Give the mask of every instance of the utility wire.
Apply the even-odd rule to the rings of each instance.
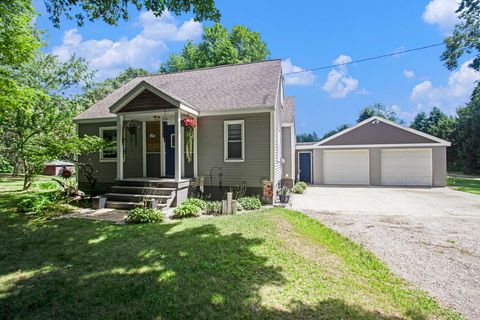
[[[314,68],[299,71],[286,73],[283,76],[302,73],[315,71],[334,68],[340,66],[348,65],[358,63],[374,60],[402,54],[410,52],[423,50],[434,47],[442,46],[444,45],[443,41],[442,43],[433,44],[421,47],[414,48],[410,49],[377,56],[365,58],[348,62],[336,64]]]

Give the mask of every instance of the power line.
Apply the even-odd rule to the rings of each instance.
[[[365,58],[348,62],[329,65],[320,67],[303,70],[294,72],[285,73],[283,76],[302,73],[315,71],[334,68],[340,66],[348,65],[358,63],[374,60],[402,54],[410,52],[423,50],[434,47],[443,46],[444,44],[443,42],[441,43],[433,44],[421,47],[414,48],[410,49],[377,56]]]

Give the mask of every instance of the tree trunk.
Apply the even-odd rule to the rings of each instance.
[[[30,188],[31,184],[31,179],[30,172],[28,168],[28,164],[26,159],[23,160],[24,170],[24,178],[23,191],[27,191]]]
[[[18,158],[18,156],[16,156],[14,160],[14,164],[12,173],[12,177],[18,177],[19,173],[20,162]]]

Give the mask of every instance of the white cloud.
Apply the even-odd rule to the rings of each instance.
[[[64,32],[62,44],[53,48],[52,53],[56,55],[62,60],[66,60],[73,54],[86,58],[90,63],[91,67],[100,71],[96,74],[98,79],[103,79],[117,74],[128,67],[145,68],[153,71],[159,67],[161,54],[167,51],[167,41],[182,41],[200,38],[202,31],[202,25],[196,22],[191,19],[182,23],[179,25],[172,15],[168,12],[164,13],[161,17],[156,17],[150,12],[145,12],[140,15],[139,20],[136,26],[141,28],[138,34],[131,38],[122,38],[115,41],[107,38],[99,39],[85,39],[78,29],[71,29]]]
[[[282,61],[282,73],[286,75],[284,76],[285,82],[286,86],[287,85],[308,86],[313,84],[315,80],[315,75],[310,71],[303,72],[294,74],[288,75],[288,73],[304,71],[301,67],[295,65],[291,62],[290,58],[286,58],[288,59]]]
[[[413,70],[405,69],[403,72],[403,74],[405,77],[410,79],[415,77],[415,74]]]
[[[344,98],[350,93],[356,90],[358,86],[359,81],[348,75],[348,70],[347,66],[340,66],[336,69],[331,70],[328,74],[327,79],[322,88],[326,92],[333,98]],[[334,64],[339,64],[348,63],[352,61],[351,57],[346,55],[342,54],[333,61]]]
[[[455,25],[459,20],[456,11],[459,6],[460,0],[431,0],[426,6],[424,12],[422,16],[423,20],[428,24],[437,25],[443,33],[448,34],[452,31]]]
[[[480,74],[468,66],[473,61],[469,60],[462,64],[459,70],[452,72],[449,77],[447,86],[436,87],[429,79],[418,84],[413,89],[410,98],[417,104],[420,109],[430,108],[437,106],[450,113],[454,112],[458,106],[464,104],[468,101],[477,81],[480,81]]]
[[[391,105],[390,107],[392,111],[394,111],[400,119],[410,121],[412,121],[418,112],[417,110],[411,111],[413,112],[404,111],[400,106],[396,105]]]
[[[156,17],[151,11],[141,13],[139,20],[139,24],[143,27],[142,35],[147,38],[152,39],[168,41],[180,41],[193,40],[199,38],[202,33],[202,27],[201,23],[197,22],[192,19],[185,21],[182,25],[178,26],[174,18],[171,13],[167,11],[160,17]]]
[[[346,64],[352,62],[352,58],[350,56],[341,54],[340,56],[336,58],[333,62],[335,64]]]

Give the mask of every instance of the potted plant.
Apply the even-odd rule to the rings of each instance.
[[[185,157],[187,162],[189,163],[192,161],[193,157],[193,139],[194,129],[197,125],[197,121],[195,118],[191,117],[187,117],[182,120],[182,126],[184,127],[185,139]]]
[[[289,202],[290,192],[289,188],[286,186],[282,186],[278,191],[278,192],[280,203],[287,203]]]

